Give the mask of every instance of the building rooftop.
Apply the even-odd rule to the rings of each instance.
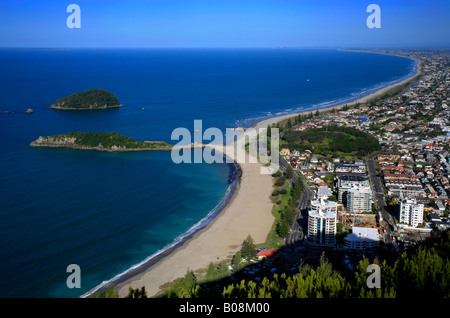
[[[328,198],[332,193],[331,189],[326,186],[319,186],[317,189],[316,196],[317,194],[317,198]]]
[[[328,199],[323,199],[323,198],[319,200],[315,200],[311,201],[311,205],[312,209],[309,213],[310,216],[314,217],[318,217],[335,218],[336,216],[337,204],[336,202],[327,200]]]
[[[353,227],[352,229],[353,233],[350,234],[345,237],[346,240],[357,241],[365,241],[369,240],[374,241],[379,241],[380,239],[379,235],[378,230],[374,228],[358,227]]]
[[[366,193],[371,194],[372,192],[370,188],[371,187],[355,187],[350,189],[349,188],[348,192],[357,193]]]
[[[340,180],[349,181],[356,181],[360,182],[368,180],[368,178],[363,176],[357,175],[342,175],[338,177]]]

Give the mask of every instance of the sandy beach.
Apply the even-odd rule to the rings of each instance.
[[[405,84],[413,78],[421,74],[421,61],[414,59],[417,63],[417,72],[409,77],[399,82],[378,90],[370,94],[364,96],[354,101],[324,108],[319,109],[319,113],[326,112],[335,109],[340,109],[346,105],[348,106],[352,106],[358,103],[362,104],[374,98],[381,96],[389,90],[398,86]],[[300,114],[308,114],[315,111],[309,110],[307,111],[283,115],[269,118],[258,122],[251,126],[258,128],[266,128],[270,125],[275,124],[283,120],[294,117],[298,116]],[[384,53],[375,53],[378,54],[386,54]],[[412,59],[414,58],[408,57]]]
[[[127,295],[129,286],[137,288],[145,286],[149,296],[153,295],[160,291],[160,286],[179,277],[183,277],[188,269],[194,270],[207,267],[209,263],[222,260],[240,250],[242,242],[250,234],[257,244],[265,241],[266,237],[272,226],[274,219],[271,213],[272,203],[270,199],[273,185],[272,176],[260,174],[260,164],[248,163],[240,164],[242,173],[239,187],[232,199],[219,215],[204,228],[198,232],[188,241],[148,269],[122,283],[118,284],[117,289],[121,298]]]
[[[240,250],[243,240],[250,234],[257,244],[264,242],[274,222],[274,218],[271,213],[272,205],[270,198],[273,187],[273,181],[270,175],[260,174],[260,163],[239,163],[242,171],[241,181],[237,190],[227,206],[205,228],[194,234],[192,238],[166,256],[149,267],[139,272],[125,281],[119,283],[116,287],[120,297],[127,296],[129,286],[136,288],[145,287],[149,296],[153,296],[160,291],[160,286],[179,277],[183,277],[188,269],[195,270],[202,268],[206,268],[211,261],[216,262],[224,259]],[[420,62],[418,61],[418,72],[410,77],[400,82],[379,90],[352,102],[326,108],[320,109],[321,113],[332,109],[364,102],[370,99],[381,95],[391,88],[401,85],[420,73]],[[296,113],[270,118],[256,123],[252,127],[265,128],[269,125],[300,114]],[[310,113],[310,110],[302,113]]]

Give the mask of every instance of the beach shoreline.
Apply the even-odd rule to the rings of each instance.
[[[262,128],[266,128],[270,125],[275,124],[279,122],[296,116],[308,114],[314,111],[318,110],[320,113],[332,111],[334,109],[338,110],[345,106],[349,106],[350,107],[356,104],[361,104],[373,99],[380,97],[388,91],[397,87],[403,85],[412,80],[416,77],[419,77],[422,73],[422,62],[416,58],[404,56],[396,54],[391,54],[379,52],[360,51],[348,50],[344,50],[347,51],[362,53],[368,53],[388,55],[398,56],[411,59],[416,61],[416,68],[414,74],[410,74],[407,78],[400,80],[388,86],[380,88],[380,89],[349,102],[339,103],[337,105],[314,109],[315,110],[310,110],[295,112],[289,114],[271,117],[266,119],[258,120],[250,126],[257,129]]]
[[[260,164],[246,163],[234,163],[239,166],[241,174],[235,190],[228,203],[205,227],[197,231],[181,244],[173,248],[158,260],[141,269],[135,271],[135,275],[129,275],[116,284],[116,289],[120,297],[127,296],[129,285],[133,288],[140,288],[144,285],[149,296],[153,296],[161,291],[160,286],[184,276],[187,270],[193,271],[204,268],[211,262],[216,262],[228,259],[241,249],[241,245],[247,236],[251,235],[256,243],[263,243],[272,227],[274,218],[271,212],[273,204],[270,199],[273,183],[271,175],[260,175]],[[167,268],[172,269],[167,272]]]
[[[223,260],[233,255],[239,250],[244,239],[250,234],[257,243],[262,243],[272,228],[274,218],[271,212],[273,204],[269,198],[273,189],[273,181],[271,175],[261,175],[260,170],[261,164],[247,163],[237,163],[241,172],[240,179],[232,196],[223,208],[206,226],[195,232],[180,244],[165,251],[147,263],[129,271],[118,280],[111,280],[120,296],[127,296],[129,287],[136,288],[145,287],[149,297],[153,296],[161,291],[160,286],[184,276],[188,269],[193,271],[207,267],[209,263]],[[417,62],[415,72],[406,78],[349,102],[317,109],[320,113],[342,108],[346,105],[351,106],[382,96],[385,92],[408,82],[421,75],[421,61],[407,56]],[[266,128],[283,120],[303,114],[311,113],[313,109],[259,120],[250,126],[257,128]],[[99,289],[106,289],[107,285]]]

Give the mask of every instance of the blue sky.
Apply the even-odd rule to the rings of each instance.
[[[383,47],[450,47],[450,0],[244,0],[52,0],[0,0],[0,47],[360,47],[364,48]],[[381,9],[381,29],[369,29],[365,23],[370,13],[365,12],[370,3],[378,4]],[[71,14],[66,12],[67,6],[73,3],[81,7],[81,29],[68,29],[66,19]]]

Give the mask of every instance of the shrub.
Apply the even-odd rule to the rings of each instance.
[[[276,178],[281,177],[282,174],[280,170],[279,170],[271,175],[274,177],[278,177]]]

